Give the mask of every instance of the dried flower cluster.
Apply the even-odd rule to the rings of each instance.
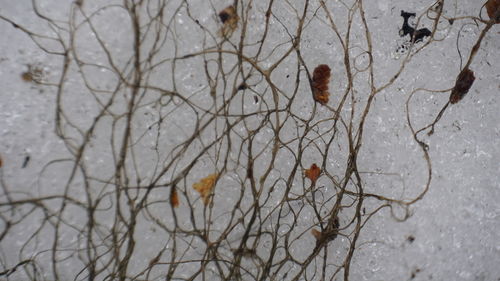
[[[315,101],[320,103],[320,104],[324,105],[328,103],[329,99],[328,85],[331,73],[329,66],[325,64],[322,64],[317,66],[314,70],[313,74],[312,83],[313,97]]]
[[[193,188],[200,193],[200,195],[202,198],[205,205],[207,205],[210,201],[210,195],[214,187],[218,177],[218,173],[214,173],[207,176],[207,177],[203,178],[198,182],[193,184]]]

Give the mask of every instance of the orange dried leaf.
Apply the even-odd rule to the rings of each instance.
[[[317,229],[313,229],[312,228],[311,233],[315,238],[316,240],[320,240],[322,234],[321,231],[315,230]]]
[[[305,170],[305,176],[310,179],[313,183],[316,182],[316,181],[319,176],[321,172],[321,169],[314,163],[313,163],[310,168]]]
[[[490,0],[485,4],[487,12],[487,13],[490,19],[494,21],[496,24],[500,23],[500,0]]]
[[[208,204],[210,199],[210,195],[212,191],[215,186],[218,175],[219,174],[215,173],[207,176],[208,177],[203,178],[198,182],[193,184],[193,188],[200,193],[200,195],[202,198],[205,205],[207,205]]]
[[[180,203],[177,191],[175,188],[173,188],[170,195],[170,202],[173,207],[177,207],[181,204]]]

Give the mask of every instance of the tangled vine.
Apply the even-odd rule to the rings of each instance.
[[[49,159],[40,171],[35,188],[18,191],[0,168],[1,191],[0,208],[2,255],[0,259],[0,278],[13,280],[348,280],[362,230],[380,210],[390,210],[394,219],[403,221],[411,215],[410,206],[423,198],[431,185],[432,169],[428,146],[419,134],[431,128],[430,134],[447,107],[462,100],[474,82],[471,63],[485,34],[498,20],[498,1],[488,1],[488,16],[455,16],[443,12],[448,1],[438,0],[415,14],[405,13],[406,30],[400,35],[421,36],[408,39],[409,50],[397,62],[399,66],[395,71],[379,72],[376,64],[382,60],[371,25],[369,1],[358,0],[346,1],[257,1],[125,0],[110,4],[105,1],[78,0],[71,4],[67,20],[51,18],[40,7],[42,0],[33,0],[33,11],[48,29],[41,34],[5,14],[0,14],[0,19],[30,37],[37,46],[61,65],[47,76],[41,68],[33,66],[20,74],[25,82],[49,89],[55,96],[54,132],[64,142],[66,157]],[[372,141],[365,133],[376,98],[391,90],[411,62],[431,46],[449,38],[441,30],[458,26],[461,22],[473,22],[484,28],[453,88],[438,90],[417,89],[407,96],[405,123],[420,154],[419,159],[425,166],[425,179],[411,197],[372,192],[359,156]],[[412,114],[412,97],[419,92],[451,92],[450,100],[430,125],[416,127]],[[7,249],[6,241],[15,241],[17,231],[28,226],[29,233]],[[316,46],[318,29],[329,47]],[[409,17],[418,19],[415,27],[409,27]],[[56,170],[58,181],[47,181]]]

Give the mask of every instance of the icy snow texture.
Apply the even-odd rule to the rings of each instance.
[[[303,13],[304,1],[274,1],[265,41],[258,41],[264,33],[268,1],[239,1],[238,16],[247,22],[243,54],[250,59],[260,52],[256,66],[244,61],[241,74],[235,75],[238,62],[237,50],[243,25],[223,45],[217,13],[233,1],[167,1],[163,18],[154,18],[160,1],[147,1],[138,10],[142,39],[140,55],[144,75],[140,83],[150,88],[134,88],[134,35],[130,14],[120,1],[81,1],[82,10],[67,1],[53,1],[35,1],[40,14],[55,21],[49,23],[34,13],[31,1],[5,1],[0,6],[0,15],[33,32],[62,40],[71,52],[63,90],[58,93],[64,62],[62,56],[47,54],[20,30],[0,18],[0,76],[2,88],[0,99],[1,212],[0,277],[15,280],[43,279],[86,280],[94,267],[103,271],[96,273],[97,281],[119,271],[127,251],[127,225],[132,217],[131,206],[146,205],[135,217],[134,250],[125,271],[128,278],[163,280],[170,270],[170,261],[181,261],[170,278],[187,278],[202,270],[195,280],[219,280],[221,271],[228,276],[231,263],[217,264],[216,259],[234,261],[257,202],[261,207],[244,249],[251,248],[256,252],[241,256],[241,272],[234,279],[252,280],[261,273],[275,242],[274,264],[263,280],[321,280],[324,250],[304,270],[290,258],[279,265],[280,260],[290,256],[300,263],[310,255],[316,243],[309,230],[321,228],[311,203],[314,199],[323,219],[333,207],[347,166],[348,150],[347,129],[341,124],[323,164],[322,157],[332,133],[334,111],[313,103],[305,69],[294,50],[270,74],[271,85],[259,71],[268,69],[289,51]],[[371,217],[360,232],[350,269],[350,280],[500,280],[500,124],[498,109],[500,82],[500,26],[493,26],[483,41],[471,67],[477,78],[469,94],[458,104],[448,107],[431,137],[424,132],[418,135],[428,144],[433,173],[429,192],[409,208],[411,216],[402,223],[394,220],[405,216],[405,210],[393,203],[393,215],[387,207]],[[464,63],[483,26],[465,18],[450,24],[442,18],[432,42],[407,62],[403,72],[391,86],[377,93],[364,125],[363,142],[357,161],[365,192],[400,200],[410,200],[421,194],[427,179],[427,165],[406,121],[406,102],[415,89],[446,90],[453,86],[460,69],[457,40]],[[398,71],[408,52],[396,52],[406,40],[397,35],[402,22],[400,10],[415,12],[422,17],[418,26],[431,28],[433,22],[424,14],[434,1],[363,1],[371,37],[375,88],[387,83]],[[326,63],[332,68],[330,109],[336,109],[347,86],[342,48],[319,1],[310,1],[303,25],[300,53],[310,73],[317,64]],[[326,277],[330,278],[343,262],[353,238],[356,197],[346,195],[339,218],[342,231],[328,246]],[[416,91],[408,105],[412,124],[418,129],[432,122],[448,98],[449,92]],[[363,70],[353,77],[354,87],[340,116],[348,123],[354,107],[353,124],[357,127],[370,92],[369,73]],[[367,70],[370,64],[360,12],[353,8],[350,50],[351,69]],[[222,174],[214,192],[213,206],[206,209],[191,185],[214,171]],[[446,17],[479,16],[482,1],[445,1],[443,13]],[[341,36],[346,35],[352,1],[325,1]],[[136,96],[124,168],[116,173],[127,125],[128,106],[134,90]],[[314,197],[308,180],[301,173],[313,163],[322,164],[330,176],[322,175],[316,183]],[[256,203],[247,174],[249,150],[254,160],[255,187],[263,189]],[[30,65],[42,71],[41,84],[20,79]],[[181,202],[174,218],[168,199],[173,185],[177,188]],[[363,218],[386,202],[367,197],[364,203]],[[40,45],[53,53],[64,51],[57,41],[39,38]],[[277,117],[281,126],[277,155],[273,156]],[[208,251],[206,240],[220,243],[214,252]],[[93,206],[93,229],[89,230],[89,206]],[[56,128],[56,106],[60,106],[60,126]],[[246,74],[247,89],[237,90]],[[113,239],[124,239],[124,244],[116,248]],[[274,110],[287,107],[294,116]],[[348,191],[356,191],[353,182],[347,182]],[[342,268],[334,280],[343,280]],[[63,206],[62,194],[71,199]],[[74,165],[81,152],[80,166]],[[117,182],[129,187],[117,189]],[[299,147],[303,153],[296,163]],[[9,271],[24,260],[15,272]],[[423,47],[427,40],[412,47]],[[58,260],[55,273],[52,261]],[[236,203],[240,209],[231,214]]]

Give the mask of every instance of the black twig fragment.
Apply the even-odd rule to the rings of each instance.
[[[413,34],[415,42],[419,42],[423,40],[425,36],[426,37],[427,37],[431,35],[431,31],[430,30],[426,28],[421,28],[423,29],[419,29]]]
[[[404,21],[401,29],[400,30],[400,36],[402,37],[408,34],[410,34],[410,36],[413,36],[414,28],[410,26],[408,22],[409,18],[414,17],[417,15],[414,13],[409,13],[402,10],[401,11],[401,16],[403,17]]]
[[[28,154],[24,159],[22,166],[22,168],[26,168],[30,160],[30,156]]]
[[[409,34],[412,39],[415,43],[422,41],[425,37],[429,36],[432,34],[430,30],[426,28],[415,30],[415,28],[409,25],[408,21],[410,17],[414,17],[417,15],[414,13],[409,13],[402,10],[401,13],[402,18],[403,17],[404,21],[402,27],[399,32],[401,37],[403,37]]]

